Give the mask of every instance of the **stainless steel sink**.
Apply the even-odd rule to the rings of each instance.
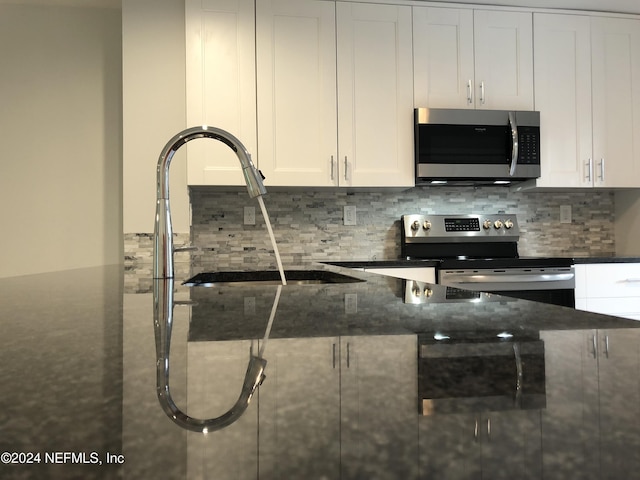
[[[279,271],[263,270],[261,271],[240,271],[218,272],[202,272],[182,283],[186,286],[195,286],[210,287],[234,285],[274,285],[281,284],[281,280]],[[285,270],[285,276],[288,285],[306,285],[329,284],[348,283],[363,282],[364,280],[349,276],[329,271],[319,270]]]

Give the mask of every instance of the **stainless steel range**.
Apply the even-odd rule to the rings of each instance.
[[[511,214],[421,215],[402,215],[401,242],[402,256],[408,259],[432,259],[441,260],[437,272],[437,283],[451,287],[452,302],[464,297],[459,289],[469,292],[469,299],[480,298],[487,293],[498,293],[505,296],[532,300],[571,307],[575,307],[575,276],[572,258],[520,257],[518,253],[519,227],[516,216]],[[409,303],[420,303],[433,301],[427,287],[407,282],[405,300]]]

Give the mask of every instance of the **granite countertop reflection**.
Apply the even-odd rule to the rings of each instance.
[[[149,268],[112,266],[0,279],[1,359],[0,379],[5,391],[0,411],[1,451],[15,453],[0,465],[0,478],[215,478],[442,479],[455,478],[640,478],[640,322],[496,296],[491,301],[412,305],[403,302],[404,280],[316,264],[296,267],[332,270],[366,281],[346,284],[282,286],[275,310],[276,286],[185,287],[180,282],[208,267],[176,264],[178,278],[173,286],[170,349],[170,382],[174,401],[192,416],[216,416],[231,406],[240,391],[250,352],[263,350],[266,377],[242,418],[223,430],[206,434],[186,431],[171,421],[160,407],[156,393],[157,327],[154,323],[154,282]],[[489,375],[479,388],[500,381],[507,390],[492,394],[501,401],[469,402],[483,395],[470,384]],[[424,373],[433,344],[449,368],[436,380]],[[480,366],[485,361],[506,373],[506,382]],[[439,394],[424,393],[428,382],[439,383]],[[455,407],[441,413],[437,394]],[[518,401],[534,392],[536,402]]]

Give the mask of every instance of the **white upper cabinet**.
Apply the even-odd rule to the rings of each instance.
[[[640,187],[640,84],[633,79],[640,78],[640,21],[627,19],[556,14],[534,14],[535,61],[535,108],[541,112],[541,152],[542,174],[535,184],[539,187]]]
[[[535,86],[535,108],[541,112],[541,178],[537,180],[537,187],[589,187],[593,185],[591,74],[590,20],[587,16],[552,14],[534,14]]]
[[[610,187],[640,187],[640,20],[618,18],[594,17],[591,24],[593,109],[593,132],[594,176],[597,186]]]
[[[473,95],[474,70],[473,35],[473,11],[466,9],[419,7],[414,7],[413,12],[414,34],[414,53],[415,101],[417,107],[446,108],[474,108]]]
[[[519,12],[483,11],[475,10],[474,15],[474,27],[476,102],[477,108],[520,110],[533,110],[533,51],[532,14],[528,12]]]
[[[436,108],[462,108],[528,110],[533,109],[533,55],[532,14],[528,12],[458,9],[453,8],[413,7],[414,36],[414,82],[416,106]]]
[[[256,126],[256,98],[254,0],[185,0],[186,51],[186,110],[188,126],[209,125],[227,130],[241,141],[254,158],[257,149]],[[237,156],[227,145],[207,139],[201,139],[187,144],[187,179],[189,185],[245,185]]]
[[[311,0],[257,0],[257,53],[259,148],[259,167],[267,178],[266,185],[313,186],[414,186],[411,7]]]
[[[390,5],[337,2],[337,29],[338,49],[337,53],[338,131],[338,184],[346,186],[364,187],[373,186],[415,186],[415,169],[413,149],[413,84],[411,7]]]
[[[335,3],[326,1],[257,0],[257,48],[259,147],[259,167],[266,177],[266,185],[292,185],[327,186],[337,181],[337,131]]]

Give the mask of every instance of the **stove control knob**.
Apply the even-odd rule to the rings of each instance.
[[[414,221],[411,226],[411,228],[413,231],[417,231],[420,227],[420,223],[418,221]]]
[[[489,220],[485,220],[483,223],[483,227],[485,230],[489,230],[491,228],[492,222]]]
[[[512,228],[514,224],[513,223],[510,219],[508,219],[504,222],[504,226],[506,229],[510,229]]]
[[[425,220],[422,226],[424,230],[430,230],[432,225],[431,226],[431,222],[427,220]]]
[[[424,292],[424,296],[425,298],[429,298],[433,296],[433,290],[429,288],[425,288]]]
[[[498,220],[497,219],[494,223],[494,228],[497,229],[501,229],[503,225],[502,221]]]

